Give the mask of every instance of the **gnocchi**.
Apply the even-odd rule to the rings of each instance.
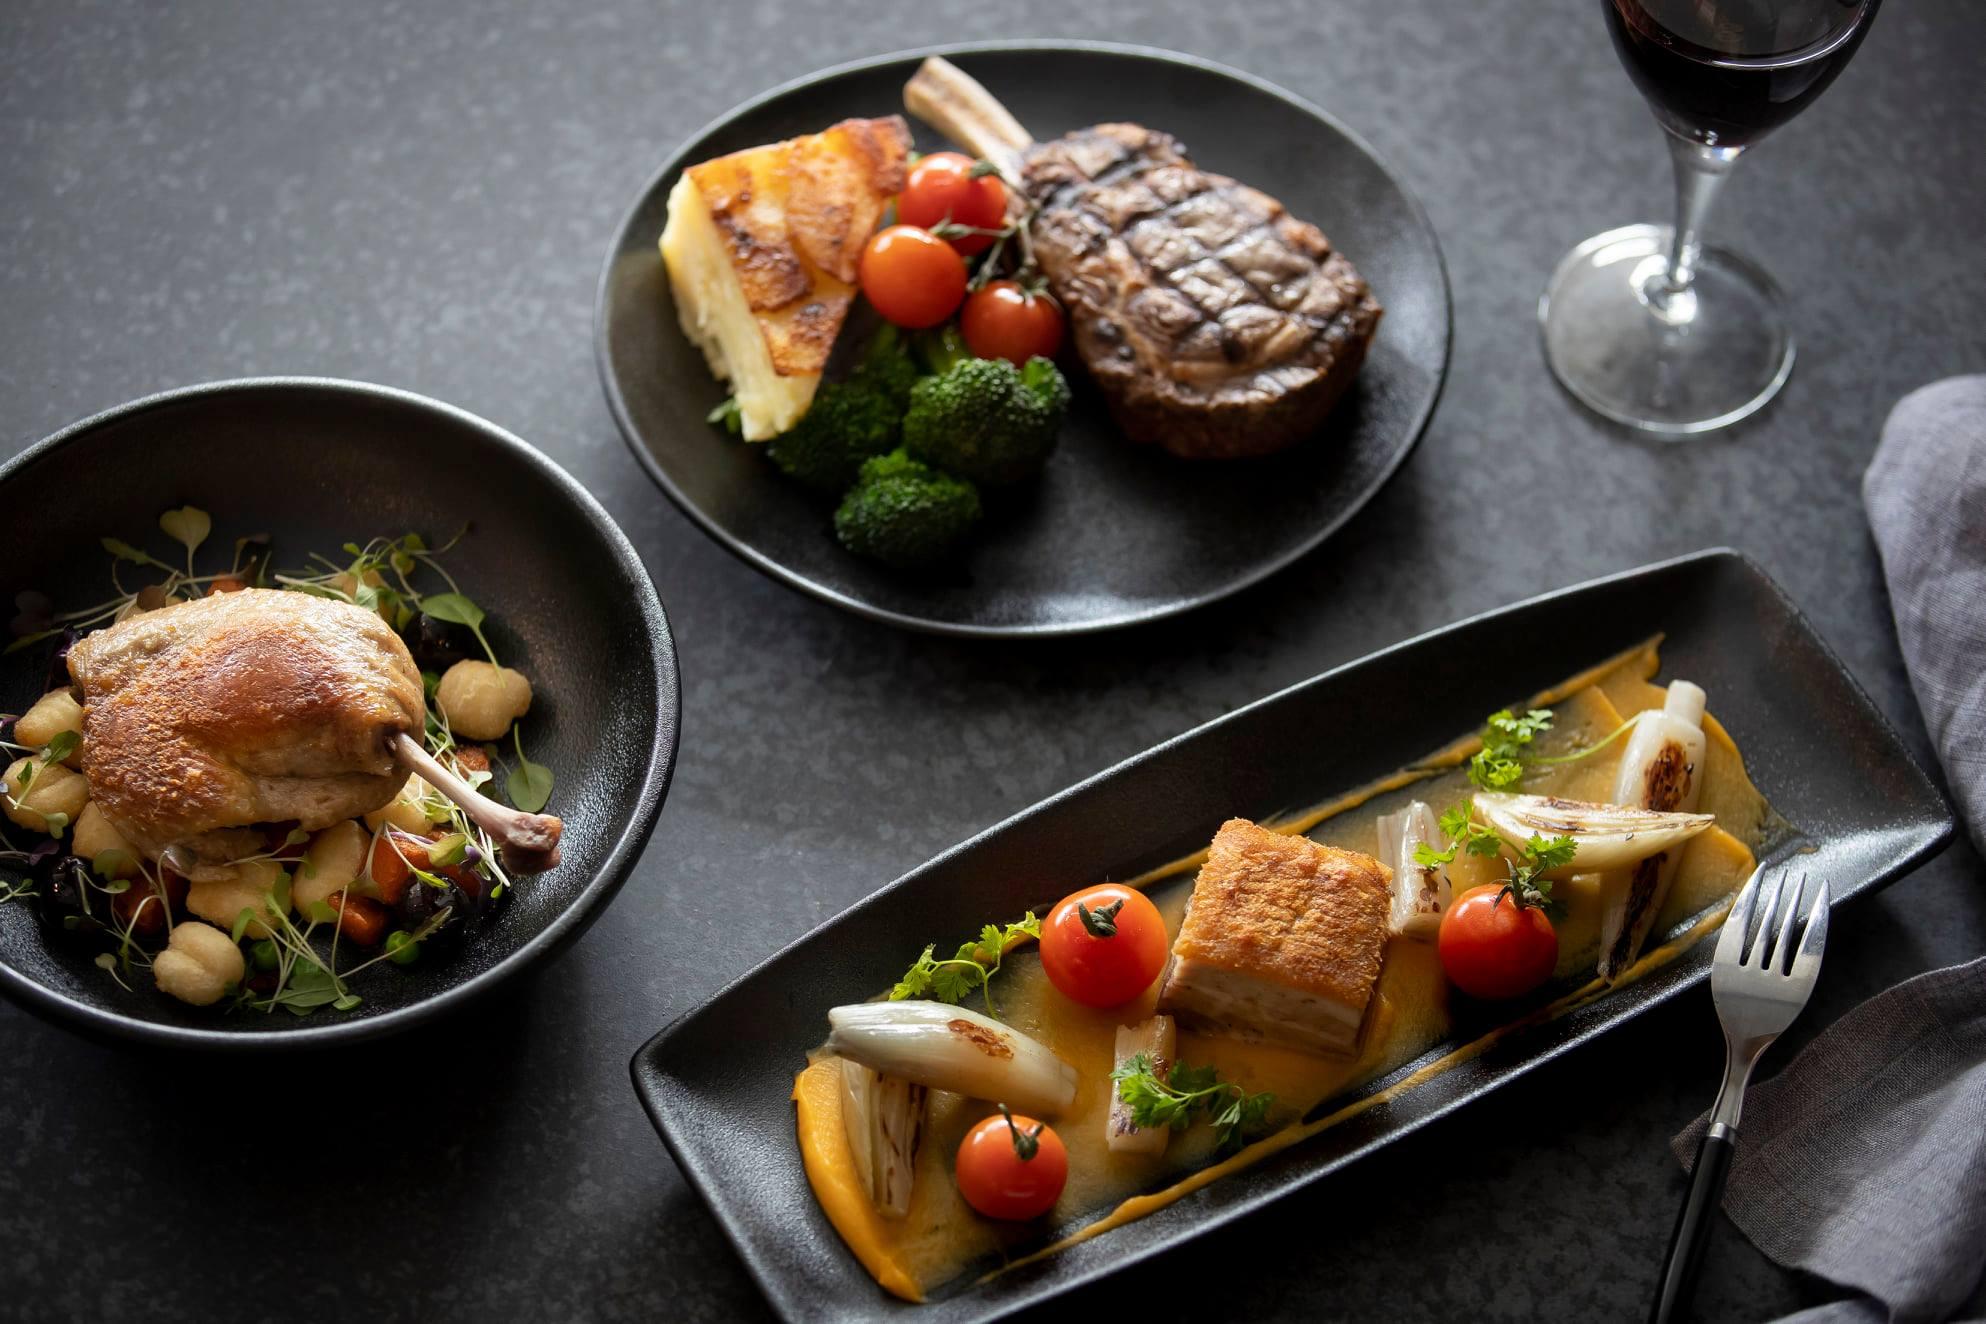
[[[331,918],[330,910],[317,910],[328,897],[351,886],[363,867],[371,844],[371,835],[357,821],[345,820],[314,834],[292,881],[291,902],[297,912],[309,919]]]
[[[395,798],[386,805],[365,815],[365,826],[375,832],[388,825],[417,836],[425,836],[433,823],[440,822],[448,816],[446,805],[428,783],[417,775],[410,774]]]
[[[83,729],[83,709],[69,689],[63,688],[48,692],[15,722],[14,740],[31,747],[45,747],[64,731],[73,732],[80,741]],[[71,768],[80,767],[81,743],[62,761]]]
[[[183,921],[173,927],[167,947],[154,957],[152,969],[159,990],[193,1006],[209,1006],[219,1001],[231,986],[238,984],[246,972],[242,951],[225,931],[197,921]]]
[[[121,852],[122,856],[111,871],[112,876],[129,878],[138,872],[137,855],[127,840],[108,820],[96,803],[92,801],[84,805],[74,822],[71,840],[71,853],[96,865],[101,858],[113,852]]]
[[[479,741],[502,739],[514,721],[529,712],[533,696],[530,682],[520,671],[469,658],[455,663],[441,678],[434,697],[456,737]]]
[[[271,936],[271,925],[277,916],[287,910],[286,898],[272,896],[284,883],[284,872],[279,861],[265,859],[245,861],[228,867],[227,878],[211,881],[196,881],[189,886],[185,904],[191,913],[229,932],[244,909],[255,914],[244,930],[245,935],[257,939]]]
[[[59,836],[66,825],[79,816],[88,800],[88,782],[82,775],[60,764],[45,764],[37,757],[24,757],[14,761],[5,773],[6,816],[20,827]]]

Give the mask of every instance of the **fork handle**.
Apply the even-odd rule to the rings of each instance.
[[[1656,1300],[1649,1316],[1651,1324],[1669,1324],[1686,1316],[1734,1151],[1737,1130],[1718,1121],[1709,1126],[1699,1146],[1691,1184],[1671,1238]]]

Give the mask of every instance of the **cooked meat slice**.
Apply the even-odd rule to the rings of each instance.
[[[247,825],[293,821],[310,831],[388,804],[405,778],[384,744],[389,733],[420,730],[424,709],[420,675],[400,638],[374,613],[350,604],[291,591],[244,590],[148,612],[86,637],[70,650],[69,671],[85,695],[83,762],[93,801],[127,840],[153,858],[174,845],[203,862],[194,878],[254,847]]]
[[[1159,996],[1158,1009],[1178,1016],[1184,1025],[1322,1054],[1351,1052],[1379,976],[1386,940],[1391,871],[1371,857],[1233,819],[1222,826],[1198,875]]]
[[[1029,232],[1036,260],[1069,313],[1075,345],[1126,436],[1189,458],[1234,458],[1278,451],[1314,433],[1356,376],[1383,312],[1363,278],[1315,226],[1293,217],[1277,199],[1232,179],[1198,169],[1173,136],[1133,124],[1102,124],[1037,145],[979,84],[943,60],[927,60],[905,91],[909,108],[945,133],[1009,169],[1037,208]]]

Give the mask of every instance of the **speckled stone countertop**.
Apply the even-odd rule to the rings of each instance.
[[[1765,260],[1791,296],[1801,358],[1783,398],[1750,424],[1688,449],[1637,444],[1582,413],[1547,378],[1532,318],[1550,267],[1576,239],[1667,210],[1666,154],[1609,45],[1594,2],[1487,6],[1436,0],[902,4],[472,4],[468,0],[133,4],[8,0],[0,14],[0,455],[106,406],[181,383],[270,372],[350,376],[414,389],[472,409],[537,444],[596,491],[645,556],[676,627],[685,682],[681,764],[658,832],[622,898],[555,967],[465,1021],[349,1056],[267,1064],[167,1059],[95,1046],[0,1005],[0,1317],[758,1319],[766,1311],[744,1270],[654,1137],[629,1087],[626,1058],[648,1035],[778,946],[954,841],[1161,739],[1339,662],[1481,608],[1703,545],[1739,545],[1780,579],[1920,753],[1929,754],[1899,660],[1857,486],[1886,410],[1919,383],[1986,367],[1985,102],[1977,95],[1986,6],[1891,4],[1839,84],[1742,167],[1712,234]],[[1401,476],[1327,548],[1241,598],[1164,626],[1083,641],[1004,647],[903,635],[838,612],[763,579],[699,534],[645,479],[608,418],[591,355],[593,285],[614,223],[661,158],[699,126],[756,91],[840,60],[947,39],[1058,35],[1151,42],[1238,65],[1326,106],[1365,134],[1423,197],[1447,252],[1457,308],[1452,376],[1429,435]],[[1119,1317],[1631,1320],[1644,1311],[1682,1184],[1665,1140],[1712,1097],[1720,1058],[1708,992],[1680,1000],[1357,1168],[1069,1303]],[[1899,978],[1986,948],[1981,861],[1964,845],[1842,917],[1804,1034]],[[1828,1296],[1769,1265],[1723,1224],[1701,1298],[1706,1318],[1765,1318]]]

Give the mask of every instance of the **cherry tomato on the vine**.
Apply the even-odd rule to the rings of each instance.
[[[1006,188],[996,173],[973,174],[979,163],[958,152],[938,152],[923,157],[910,167],[905,186],[897,202],[898,221],[931,230],[946,222],[978,230],[997,231],[1004,226],[1007,201]],[[955,234],[945,240],[964,257],[982,252],[994,242],[993,234]]]
[[[988,1217],[1005,1220],[1023,1220],[1037,1217],[1053,1207],[1067,1182],[1068,1152],[1057,1134],[1042,1122],[1009,1112],[1003,1105],[1000,1112],[975,1125],[962,1141],[956,1158],[955,1177],[961,1195],[972,1208]]]
[[[965,300],[959,327],[968,347],[980,358],[1004,358],[1020,366],[1033,356],[1053,358],[1060,347],[1064,332],[1064,315],[1052,297],[1045,293],[1032,291],[1012,280],[995,280],[974,292]]]
[[[1549,918],[1536,905],[1520,906],[1514,896],[1501,896],[1502,887],[1491,884],[1472,888],[1457,899],[1442,919],[1438,936],[1438,950],[1445,975],[1455,986],[1480,999],[1510,999],[1534,990],[1553,974],[1558,954],[1558,938]]]
[[[899,224],[884,229],[869,240],[860,263],[861,292],[885,319],[903,328],[922,329],[936,326],[949,318],[964,298],[967,279],[964,261],[953,248],[923,228]]]
[[[1070,999],[1091,1007],[1116,1007],[1142,994],[1159,975],[1167,959],[1168,942],[1163,919],[1155,905],[1141,891],[1115,884],[1105,884],[1076,893],[1057,904],[1043,924],[1040,947],[1044,971],[1055,988]]]

